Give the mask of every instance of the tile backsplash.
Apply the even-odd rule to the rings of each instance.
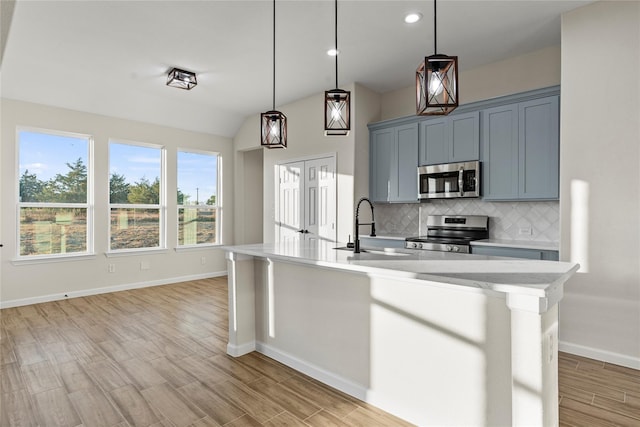
[[[426,234],[426,219],[428,215],[487,215],[490,219],[489,224],[490,238],[495,239],[524,240],[547,242],[559,242],[559,201],[537,202],[489,202],[478,199],[440,199],[417,204],[375,204],[375,210],[376,228],[379,235],[389,234],[409,236],[416,236]],[[530,234],[525,233],[530,229]]]

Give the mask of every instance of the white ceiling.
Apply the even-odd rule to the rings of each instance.
[[[3,35],[8,30],[1,67],[1,90],[4,97],[232,137],[247,117],[272,108],[272,4],[271,0],[131,1],[40,1],[18,0],[12,10],[3,5]],[[357,82],[381,93],[413,85],[415,68],[422,58],[433,53],[433,1],[367,0],[339,0],[338,7],[339,86]],[[528,0],[440,0],[438,4],[438,53],[458,55],[460,69],[465,70],[560,43],[560,14],[594,1]],[[334,4],[332,0],[278,0],[276,4],[276,107],[335,87],[335,61],[325,53],[334,43]],[[174,66],[197,72],[199,85],[189,92],[165,86],[167,71]],[[404,24],[403,17],[409,11],[420,11],[425,17],[415,25]]]

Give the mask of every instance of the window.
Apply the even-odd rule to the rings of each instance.
[[[91,159],[92,141],[90,136],[50,131],[18,129],[18,181],[19,257],[43,257],[85,254],[93,251],[91,227],[92,222],[91,189]]]
[[[217,153],[208,153],[188,151],[177,151],[177,176],[178,232],[178,246],[192,246],[206,244],[217,244],[221,243],[220,233],[221,205],[219,186],[220,180],[221,159]]]
[[[164,151],[161,147],[130,143],[110,142],[109,147],[110,233],[110,251],[127,250],[156,249],[165,247],[164,230],[164,180],[163,176],[164,164]]]

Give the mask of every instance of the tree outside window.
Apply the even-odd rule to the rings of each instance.
[[[110,142],[109,148],[110,194],[110,250],[115,251],[122,250],[164,248],[164,230],[163,202],[162,198],[164,150],[156,146],[117,142]]]
[[[88,253],[92,250],[91,233],[88,232],[91,223],[90,188],[90,151],[92,142],[89,136],[50,131],[18,129],[19,170],[18,185],[19,234],[18,257],[28,257],[37,256],[44,257]]]
[[[177,178],[178,184],[177,193],[178,215],[178,246],[194,246],[206,244],[221,244],[220,233],[221,209],[219,197],[219,186],[220,158],[217,153],[186,151],[179,150],[177,154]]]

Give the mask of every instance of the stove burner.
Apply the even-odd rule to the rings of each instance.
[[[485,239],[489,237],[488,230],[488,216],[428,216],[427,221],[428,232],[426,236],[410,237],[405,239],[405,248],[465,253],[470,253],[470,243],[474,240]]]

